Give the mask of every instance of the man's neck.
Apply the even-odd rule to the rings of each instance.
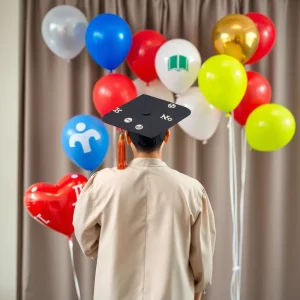
[[[145,153],[143,152],[138,152],[134,154],[134,158],[153,158],[162,160],[162,153],[160,152]]]

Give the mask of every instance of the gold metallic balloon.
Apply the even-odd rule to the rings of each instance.
[[[213,31],[212,38],[214,48],[218,54],[225,54],[234,57],[238,60],[243,64],[250,59],[255,52],[258,46],[259,40],[259,33],[257,28],[254,22],[248,17],[244,15],[238,14],[231,14],[221,19],[215,26]]]

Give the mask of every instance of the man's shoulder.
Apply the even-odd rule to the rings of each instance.
[[[203,187],[201,183],[196,179],[192,177],[178,171],[174,169],[168,167],[170,175],[177,180],[178,184],[180,184],[192,189],[199,189],[201,192],[203,189]]]
[[[105,168],[96,172],[92,175],[94,178],[94,182],[98,184],[100,184],[106,182],[110,180],[114,177],[114,175],[116,172],[115,168]]]

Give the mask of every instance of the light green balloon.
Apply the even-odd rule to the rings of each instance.
[[[285,107],[281,105],[277,104],[267,104],[260,106],[253,111],[248,118],[246,124],[246,134],[247,140],[251,148],[258,151],[264,152],[268,152],[277,150],[287,145],[292,139],[295,133],[296,128],[296,124],[295,119],[292,113]]]
[[[247,85],[247,74],[243,65],[236,59],[227,55],[216,55],[211,57],[205,62],[200,70],[198,77],[198,84],[202,93],[208,102],[220,110],[228,113],[234,110],[240,103],[246,91]]]

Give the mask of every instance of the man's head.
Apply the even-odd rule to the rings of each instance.
[[[153,138],[146,137],[133,132],[131,132],[127,131],[125,135],[127,143],[130,144],[130,145],[135,156],[142,154],[147,154],[145,155],[153,154],[157,153],[157,154],[161,153],[164,143],[167,143],[169,139],[170,135],[170,130],[165,131],[167,132],[162,133],[157,136]]]
[[[135,158],[147,157],[148,158],[161,158],[163,145],[168,141],[170,134],[169,129],[180,122],[191,114],[191,112],[187,107],[169,102],[158,98],[143,94],[121,106],[104,115],[102,120],[106,123],[126,131],[125,139],[123,134],[120,135],[118,146],[118,169],[124,169],[126,166],[126,153],[125,140],[130,144]]]

